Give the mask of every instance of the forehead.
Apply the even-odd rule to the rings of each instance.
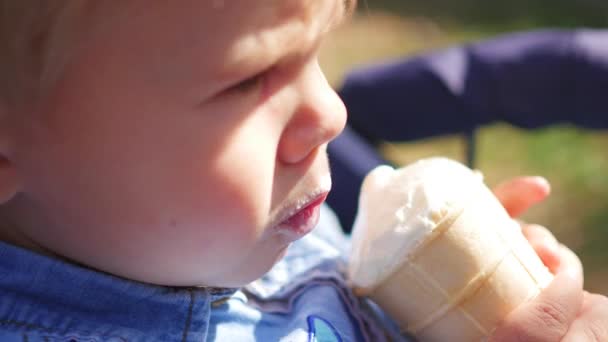
[[[229,21],[236,20],[237,25],[231,27],[218,36],[217,45],[228,45],[226,51],[226,60],[237,66],[241,65],[245,67],[248,52],[263,50],[267,58],[272,59],[274,54],[296,54],[315,44],[342,16],[344,11],[340,0],[288,0],[236,1],[232,2],[228,0],[222,3],[225,9],[219,9],[218,12],[227,11],[221,17]],[[217,28],[226,24],[217,22]]]
[[[187,72],[205,79],[257,68],[284,55],[303,53],[317,42],[321,36],[340,20],[344,14],[344,0],[184,0],[168,1],[132,0],[128,3],[98,12],[98,17],[107,46],[128,51],[136,61],[132,63],[136,68],[143,59],[148,63],[156,61],[159,70],[168,70],[174,73]],[[103,2],[108,5],[116,2]],[[136,51],[143,51],[138,56]]]
[[[214,0],[206,6],[210,10],[200,14],[204,16],[207,22],[214,26],[226,26],[244,29],[260,29],[279,26],[289,22],[298,22],[313,27],[325,29],[342,16],[344,4],[342,0],[259,0],[255,1],[247,0]],[[202,2],[196,1],[195,7],[200,7]]]

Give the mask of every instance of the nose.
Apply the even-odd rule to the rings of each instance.
[[[309,155],[334,138],[343,130],[346,122],[346,109],[343,102],[329,84],[316,61],[305,68],[299,77],[298,83],[299,104],[283,132],[279,143],[278,156],[280,161],[289,164],[296,164],[306,159]]]

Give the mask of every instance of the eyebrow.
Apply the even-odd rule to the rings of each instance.
[[[312,24],[317,27],[311,30],[291,32],[273,29],[266,32],[272,37],[269,41],[274,41],[277,36],[284,42],[281,49],[268,48],[260,50],[258,41],[256,41],[255,34],[244,40],[240,41],[245,44],[233,45],[241,48],[232,51],[241,51],[224,60],[230,62],[222,68],[213,72],[218,79],[228,79],[235,78],[246,71],[263,69],[279,60],[287,60],[306,52],[305,46],[313,47],[318,46],[323,37],[343,22],[350,14],[348,4],[355,0],[275,0],[279,7],[268,7],[272,17],[271,21],[275,23],[284,21],[283,23],[299,21],[307,25]],[[298,36],[302,32],[309,36],[302,39]],[[264,54],[265,58],[251,58],[252,53],[259,57]],[[272,60],[272,63],[262,63],[261,60]],[[319,18],[319,11],[323,11],[323,18]],[[251,33],[256,31],[255,26]],[[270,51],[282,51],[274,53]],[[296,36],[292,36],[295,32]]]

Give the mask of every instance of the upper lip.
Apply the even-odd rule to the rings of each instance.
[[[287,205],[284,209],[280,211],[275,222],[272,226],[276,226],[286,221],[291,217],[295,215],[303,209],[318,201],[324,201],[328,194],[328,190],[322,190],[310,194],[303,199],[299,199],[290,205]]]

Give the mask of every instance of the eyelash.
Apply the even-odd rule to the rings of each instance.
[[[242,81],[229,88],[229,92],[235,92],[246,93],[254,90],[259,88],[264,80],[266,72],[262,72],[257,74]]]

